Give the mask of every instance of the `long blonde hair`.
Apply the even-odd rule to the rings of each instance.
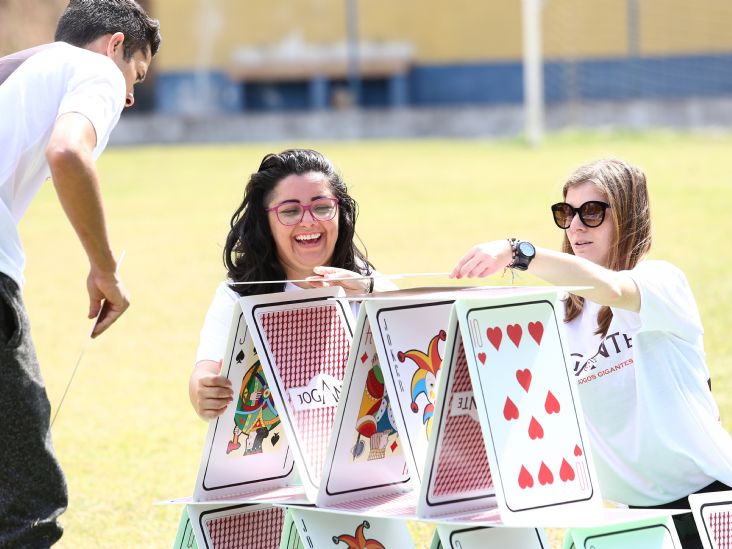
[[[610,206],[605,221],[615,223],[615,238],[609,253],[606,268],[616,271],[633,269],[648,252],[651,246],[651,229],[650,208],[645,175],[639,168],[617,159],[602,159],[582,166],[573,172],[564,185],[563,194],[565,200],[569,189],[588,182],[593,184],[604,196]],[[565,303],[565,322],[569,322],[580,314],[584,305],[584,299],[571,293]],[[612,310],[603,305],[598,313],[596,334],[606,336],[612,317]],[[562,252],[574,254],[565,230],[562,246]]]

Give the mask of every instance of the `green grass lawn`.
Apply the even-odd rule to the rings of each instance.
[[[217,283],[224,278],[221,251],[231,214],[239,202],[249,173],[256,169],[263,154],[292,146],[310,146],[324,152],[338,165],[361,209],[358,231],[378,269],[386,273],[450,270],[469,246],[482,240],[518,236],[542,246],[558,247],[562,235],[549,218],[549,205],[559,200],[564,177],[580,164],[606,155],[618,156],[641,166],[649,176],[654,224],[653,257],[671,260],[686,272],[699,303],[706,330],[706,348],[715,391],[726,427],[732,428],[732,340],[729,336],[732,300],[732,248],[725,238],[732,234],[732,174],[728,161],[732,135],[684,135],[656,133],[619,135],[566,134],[550,138],[542,147],[533,150],[517,142],[459,141],[391,141],[296,143],[188,147],[120,148],[107,151],[99,162],[112,240],[117,252],[127,251],[121,273],[132,295],[132,308],[110,331],[90,345],[53,429],[54,443],[69,480],[70,506],[62,521],[67,531],[59,547],[78,549],[104,547],[170,547],[175,534],[181,507],[154,505],[156,501],[192,493],[206,427],[188,404],[187,382],[203,317]],[[21,225],[28,261],[25,295],[33,325],[33,333],[52,405],[56,407],[88,333],[85,257],[58,204],[51,184],[46,184]],[[415,527],[419,538],[426,539],[431,529]],[[409,280],[404,285],[432,284],[440,281]],[[526,275],[520,282],[536,282]]]

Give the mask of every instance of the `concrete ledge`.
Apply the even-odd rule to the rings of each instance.
[[[110,141],[111,145],[238,142],[298,140],[348,140],[380,138],[495,138],[520,136],[523,131],[523,110],[521,106],[508,106],[377,110],[319,111],[294,113],[250,114],[233,115],[213,114],[198,116],[148,115],[123,116]],[[548,106],[546,110],[546,130],[553,131],[574,127],[590,129],[641,129],[660,128],[683,129],[732,129],[732,98],[693,98],[689,99],[654,101],[647,100],[586,102]]]

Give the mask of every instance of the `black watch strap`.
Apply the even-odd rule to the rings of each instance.
[[[511,246],[512,254],[512,260],[508,267],[508,268],[522,271],[526,271],[528,268],[535,255],[535,249],[533,245],[527,241],[522,241],[515,238],[509,238],[508,240]]]

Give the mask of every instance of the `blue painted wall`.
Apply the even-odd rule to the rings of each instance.
[[[664,57],[584,60],[573,63],[547,61],[544,66],[545,98],[550,103],[574,99],[597,100],[617,100],[643,98],[681,98],[695,96],[717,96],[732,95],[732,54]],[[367,108],[406,105],[419,107],[442,106],[519,104],[523,101],[523,82],[522,65],[517,62],[501,63],[476,63],[417,66],[401,77],[363,80],[361,87],[361,106]],[[348,86],[345,80],[256,83],[243,83],[232,81],[223,73],[211,73],[209,83],[214,93],[208,98],[196,97],[196,77],[192,72],[158,73],[157,102],[159,111],[168,113],[183,112],[194,101],[209,101],[216,110],[227,112],[295,111],[328,108],[335,88]]]

